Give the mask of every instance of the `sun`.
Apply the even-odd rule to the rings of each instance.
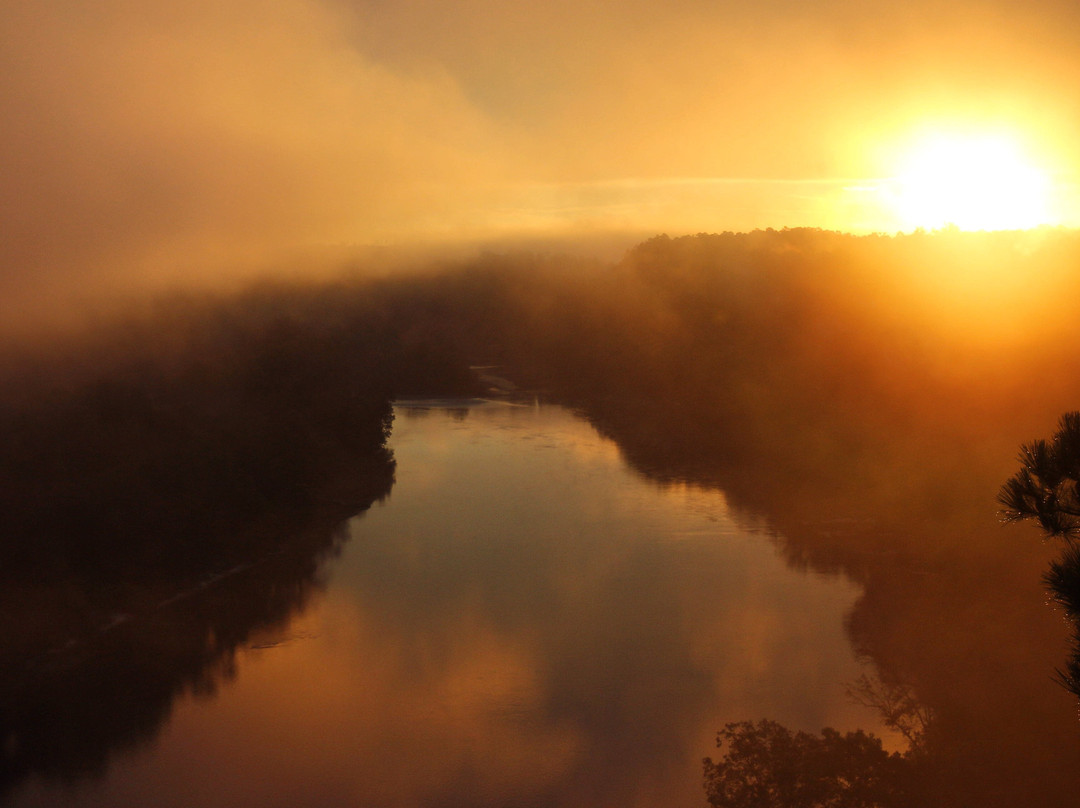
[[[904,227],[934,229],[952,225],[964,230],[1028,229],[1055,221],[1051,207],[1052,185],[1049,174],[1031,160],[1016,139],[1000,134],[972,135],[936,134],[923,137],[905,150],[891,185],[893,206]]]

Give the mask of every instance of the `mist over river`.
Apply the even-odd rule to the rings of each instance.
[[[56,340],[0,356],[0,800],[15,806],[600,806],[739,805],[721,787],[799,779],[843,791],[840,806],[867,804],[848,785],[862,782],[880,805],[1067,808],[1080,789],[1077,695],[1057,673],[1079,654],[1073,624],[1042,580],[1061,548],[1026,525],[1002,525],[998,492],[1017,467],[1017,451],[1080,401],[1074,298],[1080,241],[1074,233],[1017,237],[948,233],[888,239],[799,230],[649,240],[612,267],[553,258],[492,256],[427,272],[255,286],[240,295],[177,297],[90,330],[78,344]],[[931,274],[963,256],[1000,275],[999,287],[964,296]]]

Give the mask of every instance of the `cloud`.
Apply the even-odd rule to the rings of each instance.
[[[1080,130],[1068,78],[1078,66],[1071,43],[1080,23],[1074,4],[1048,0],[1019,7],[994,0],[970,0],[958,5],[767,1],[751,5],[675,0],[661,9],[645,0],[555,1],[539,4],[462,0],[451,6],[435,0],[98,0],[1,0],[0,101],[6,114],[0,133],[1,294],[54,297],[179,279],[267,261],[293,246],[468,238],[607,227],[638,232],[743,229],[784,225],[854,226],[855,219],[831,197],[798,198],[775,182],[882,176],[874,144],[898,138],[918,121],[951,118],[974,125],[1019,122],[1067,155]],[[701,193],[670,184],[673,178],[702,178]],[[596,193],[632,178],[641,192]],[[745,180],[746,195],[714,181]]]
[[[438,63],[454,74],[473,103],[521,133],[520,150],[531,155],[542,181],[589,181],[631,176],[801,179],[875,171],[868,158],[852,145],[870,135],[886,135],[910,120],[943,115],[1035,119],[1041,124],[1053,108],[1071,97],[1062,77],[1075,59],[1070,42],[1080,23],[1080,13],[1057,0],[1039,0],[1021,7],[996,0],[968,0],[946,6],[927,0],[898,4],[872,0],[858,5],[836,0],[812,4],[767,0],[755,4],[674,0],[660,8],[643,0],[551,0],[542,4],[508,4],[493,0],[460,0],[450,16],[438,0],[337,0],[355,11],[361,22],[353,37],[381,63],[398,66]]]
[[[114,277],[130,284],[137,277],[168,277],[197,268],[256,259],[297,244],[377,241],[398,236],[436,219],[446,227],[469,211],[473,194],[504,172],[490,123],[463,96],[453,78],[437,69],[394,71],[369,61],[345,36],[350,24],[343,11],[305,0],[233,0],[229,3],[164,1],[151,4],[121,0],[56,3],[13,1],[0,6],[0,26],[6,33],[0,49],[0,101],[6,113],[0,136],[0,203],[6,236],[0,241],[0,292],[61,291]]]

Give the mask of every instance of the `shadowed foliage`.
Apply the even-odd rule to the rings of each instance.
[[[263,292],[232,308],[185,306],[130,330],[111,347],[83,348],[71,370],[60,360],[34,366],[0,402],[0,740],[0,797],[33,775],[66,782],[102,773],[115,752],[153,740],[182,694],[209,695],[232,677],[237,653],[261,634],[280,632],[320,588],[322,564],[342,547],[345,522],[388,494],[394,480],[394,460],[386,445],[392,417],[389,397],[396,384],[394,346],[373,339],[373,321],[356,305],[351,319],[322,302]]]
[[[1073,651],[1064,669],[1057,670],[1056,678],[1065,687],[1080,698],[1080,542],[1080,496],[1077,489],[1080,484],[1080,412],[1068,412],[1060,418],[1058,429],[1050,440],[1037,440],[1023,446],[1019,456],[1022,468],[1004,484],[998,500],[1004,506],[1003,517],[1008,521],[1035,520],[1046,536],[1064,538],[1066,543],[1058,559],[1051,561],[1043,580],[1055,602],[1061,606],[1072,623]]]
[[[1063,607],[1072,624],[1072,644],[1073,650],[1063,669],[1059,669],[1056,673],[1057,680],[1080,699],[1080,544],[1070,542],[1062,551],[1058,559],[1052,561],[1043,579],[1055,602]]]
[[[1009,521],[1035,519],[1047,535],[1074,539],[1080,535],[1080,499],[1077,488],[1080,477],[1080,412],[1068,412],[1061,417],[1058,430],[1049,441],[1040,439],[1023,446],[1019,457],[1022,468],[1005,483],[999,495],[999,502],[1004,506],[1003,517]]]
[[[729,723],[718,733],[717,745],[725,753],[718,762],[706,757],[704,762],[705,786],[709,804],[715,808],[904,808],[914,805],[926,805],[917,786],[919,766],[914,756],[885,752],[879,739],[861,730],[842,734],[831,728],[824,729],[820,735],[792,731],[773,721],[763,720],[756,723],[744,722]]]

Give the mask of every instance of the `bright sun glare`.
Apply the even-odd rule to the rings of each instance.
[[[906,228],[920,227],[930,229],[953,225],[965,230],[1025,229],[1054,222],[1051,207],[1051,182],[1048,174],[1033,163],[1015,140],[1007,136],[935,135],[916,142],[901,160],[895,181],[893,202],[897,214]]]

